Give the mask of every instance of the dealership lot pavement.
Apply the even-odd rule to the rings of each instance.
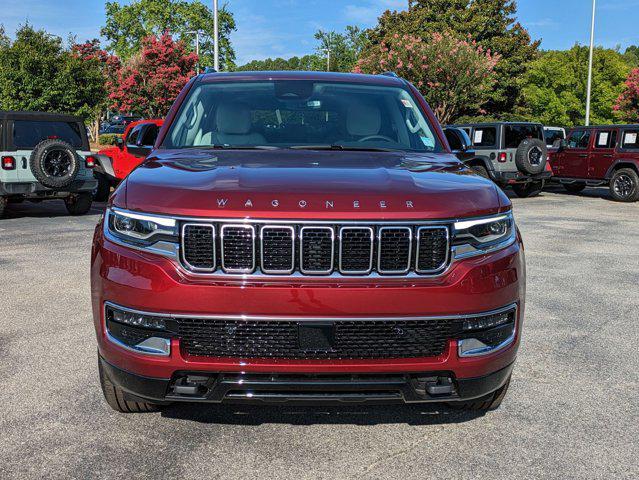
[[[0,478],[238,478],[423,478],[639,478],[639,204],[612,203],[604,190],[589,190],[577,197],[558,190],[533,199],[514,199],[516,216],[525,239],[528,268],[528,297],[524,338],[508,398],[499,410],[480,417],[435,406],[348,407],[338,408],[175,406],[160,414],[122,415],[111,411],[102,398],[98,381],[94,335],[90,314],[88,273],[91,236],[101,208],[84,217],[67,217],[62,202],[10,205],[9,217],[0,221]]]

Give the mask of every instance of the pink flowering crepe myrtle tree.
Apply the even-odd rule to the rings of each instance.
[[[624,87],[622,92],[619,96],[614,107],[613,108],[620,120],[629,123],[639,123],[639,67],[630,72],[627,79],[624,83]]]
[[[184,42],[175,40],[166,32],[161,37],[151,36],[144,38],[141,51],[130,59],[119,71],[117,76],[108,82],[109,98],[111,102],[111,108],[116,111],[140,114],[146,118],[163,118],[182,88],[195,73],[194,68],[197,62],[197,55],[189,52]]]
[[[390,70],[412,82],[424,96],[442,124],[447,124],[462,114],[484,113],[480,107],[488,100],[488,94],[495,82],[493,71],[500,57],[489,50],[484,49],[473,41],[459,39],[448,33],[435,33],[426,39],[408,35],[396,35],[364,51],[353,72],[375,74]]]

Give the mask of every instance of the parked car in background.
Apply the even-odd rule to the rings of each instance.
[[[145,159],[152,149],[163,121],[159,119],[151,119],[131,123],[125,128],[121,139],[117,139],[116,146],[98,151],[98,161],[93,173],[98,181],[98,187],[95,194],[95,201],[106,201],[110,193],[111,188],[115,186]]]
[[[99,376],[107,403],[118,412],[148,412],[172,402],[225,403],[395,403],[446,402],[461,408],[483,411],[498,408],[507,391],[521,336],[525,304],[526,273],[523,246],[508,197],[495,184],[462,165],[452,153],[434,114],[416,88],[397,76],[306,72],[245,72],[197,75],[187,84],[171,109],[151,156],[123,180],[112,196],[94,235],[91,271],[93,316],[99,352]]]
[[[131,123],[139,121],[143,119],[143,117],[136,115],[115,115],[110,118],[109,123],[113,125],[122,125],[126,126]]]
[[[86,128],[81,118],[72,116],[49,113],[32,112],[0,111],[0,217],[2,216],[8,203],[26,200],[37,202],[44,200],[59,199],[64,200],[68,213],[78,215],[88,212],[92,204],[93,192],[97,184],[92,171],[97,158],[91,155]]]
[[[639,200],[639,125],[607,125],[590,127],[578,127],[571,129],[566,139],[556,152],[551,152],[550,161],[554,174],[554,181],[561,183],[568,192],[575,193],[581,192],[586,186],[608,186],[612,197],[617,201],[632,202]]]
[[[103,125],[99,132],[100,135],[105,134],[123,134],[126,128],[126,124],[105,124],[107,125]]]
[[[519,197],[531,197],[537,195],[542,191],[545,181],[553,175],[547,165],[547,150],[544,133],[543,126],[537,123],[511,122],[495,122],[458,125],[452,126],[463,129],[470,137],[475,154],[473,159],[466,162],[481,175],[492,180],[503,188],[510,186]]]
[[[544,126],[544,132],[547,148],[554,148],[558,147],[559,143],[566,138],[566,130],[562,127]]]

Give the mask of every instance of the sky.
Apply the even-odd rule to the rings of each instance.
[[[251,60],[279,56],[284,58],[312,53],[315,45],[313,34],[318,29],[341,31],[348,25],[367,27],[375,25],[377,17],[385,10],[406,8],[407,0],[219,0],[220,5],[226,4],[228,9],[234,13],[238,30],[231,35],[238,66]],[[100,28],[104,23],[104,0],[0,0],[0,20],[8,34],[13,35],[17,27],[27,20],[36,27],[66,38],[71,34],[82,40],[98,37]],[[577,42],[586,45],[589,41],[591,2],[587,0],[518,0],[519,20],[528,30],[533,38],[542,40],[542,49],[568,49]],[[622,49],[631,44],[639,44],[639,0],[597,0],[596,44],[613,48],[619,45]]]

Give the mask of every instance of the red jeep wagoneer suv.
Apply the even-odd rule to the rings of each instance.
[[[121,412],[149,411],[173,402],[254,402],[337,403],[442,402],[473,409],[496,409],[508,387],[520,338],[524,312],[525,272],[523,248],[508,198],[492,182],[473,173],[455,158],[430,108],[413,85],[393,75],[363,75],[305,72],[203,74],[190,81],[173,105],[150,156],[118,186],[95,233],[92,254],[92,304],[99,351],[100,379],[108,405]]]

